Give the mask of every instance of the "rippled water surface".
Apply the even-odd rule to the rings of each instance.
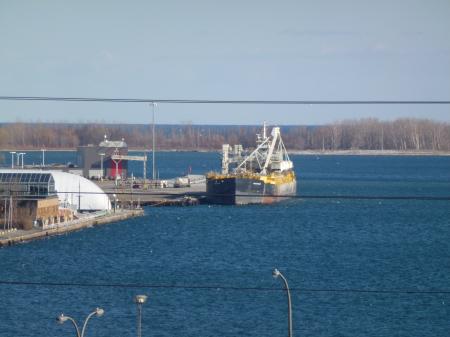
[[[282,282],[271,277],[273,266],[283,272],[293,290],[294,336],[448,336],[450,311],[450,201],[398,200],[296,199],[275,205],[238,207],[206,206],[179,208],[146,208],[144,217],[84,230],[71,234],[0,249],[0,280],[60,283],[107,284],[111,287],[74,286],[0,285],[0,336],[73,336],[73,327],[67,323],[61,326],[54,319],[61,312],[80,320],[98,305],[105,309],[105,316],[90,321],[86,336],[135,336],[136,308],[132,301],[134,294],[143,293],[150,297],[144,307],[143,336],[285,336],[287,332],[286,294],[282,291]],[[450,196],[450,157],[293,156],[299,181],[298,190],[300,195],[427,196]],[[158,158],[161,178],[184,174],[190,166],[193,173],[201,173],[219,167],[220,157],[214,153],[161,153]],[[49,160],[70,161],[71,153],[48,153]],[[133,164],[130,168],[138,175],[142,168]]]

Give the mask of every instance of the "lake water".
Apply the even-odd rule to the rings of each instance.
[[[0,249],[0,280],[60,283],[109,283],[111,287],[72,286],[0,285],[0,336],[74,336],[73,327],[68,323],[59,326],[54,319],[61,311],[81,321],[96,305],[105,308],[105,316],[90,320],[86,336],[136,336],[136,310],[132,297],[140,292],[149,296],[143,312],[143,336],[285,336],[287,332],[286,296],[281,281],[270,276],[275,266],[287,277],[292,290],[294,336],[382,336],[429,337],[448,336],[450,329],[450,201],[403,200],[295,199],[287,202],[268,206],[203,206],[180,208],[146,208],[144,217],[84,230],[71,234]],[[298,194],[305,195],[450,196],[450,157],[292,156],[298,176]],[[173,177],[187,172],[200,173],[219,168],[220,156],[216,153],[158,153],[159,177]],[[74,162],[75,153],[47,152],[46,157],[49,162]],[[139,164],[131,164],[130,168],[137,176],[143,171]],[[40,153],[29,154],[28,160],[40,161]]]

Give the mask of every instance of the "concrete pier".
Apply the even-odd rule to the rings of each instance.
[[[132,208],[138,206],[188,206],[199,204],[206,193],[206,185],[205,180],[195,181],[188,187],[173,187],[173,182],[169,182],[168,187],[160,187],[156,188],[149,185],[144,188],[138,185],[138,188],[134,188],[129,182],[121,182],[116,186],[115,182],[110,180],[95,182],[109,195],[112,205],[116,202],[123,208]]]
[[[97,212],[90,214],[84,214],[77,219],[70,221],[49,226],[44,229],[20,230],[16,230],[9,232],[0,233],[0,247],[13,245],[19,243],[43,238],[79,230],[85,228],[111,223],[143,215],[144,211],[141,209],[125,210],[121,209],[114,212]]]

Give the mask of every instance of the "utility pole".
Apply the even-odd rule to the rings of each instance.
[[[145,149],[144,148],[144,153],[143,170],[143,188],[146,188],[146,180],[147,172],[146,174],[147,168],[146,170],[147,158],[147,154]]]
[[[152,176],[153,184],[156,178],[156,174],[155,155],[156,144],[155,137],[155,108],[157,105],[157,103],[153,102],[152,103]]]

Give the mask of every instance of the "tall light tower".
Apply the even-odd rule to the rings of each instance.
[[[150,103],[152,104],[152,177],[153,183],[156,179],[156,174],[155,155],[156,146],[155,135],[155,108],[157,105],[158,104],[154,102]]]
[[[11,155],[11,168],[14,168],[14,156],[16,153],[15,151],[11,151],[10,153]]]

